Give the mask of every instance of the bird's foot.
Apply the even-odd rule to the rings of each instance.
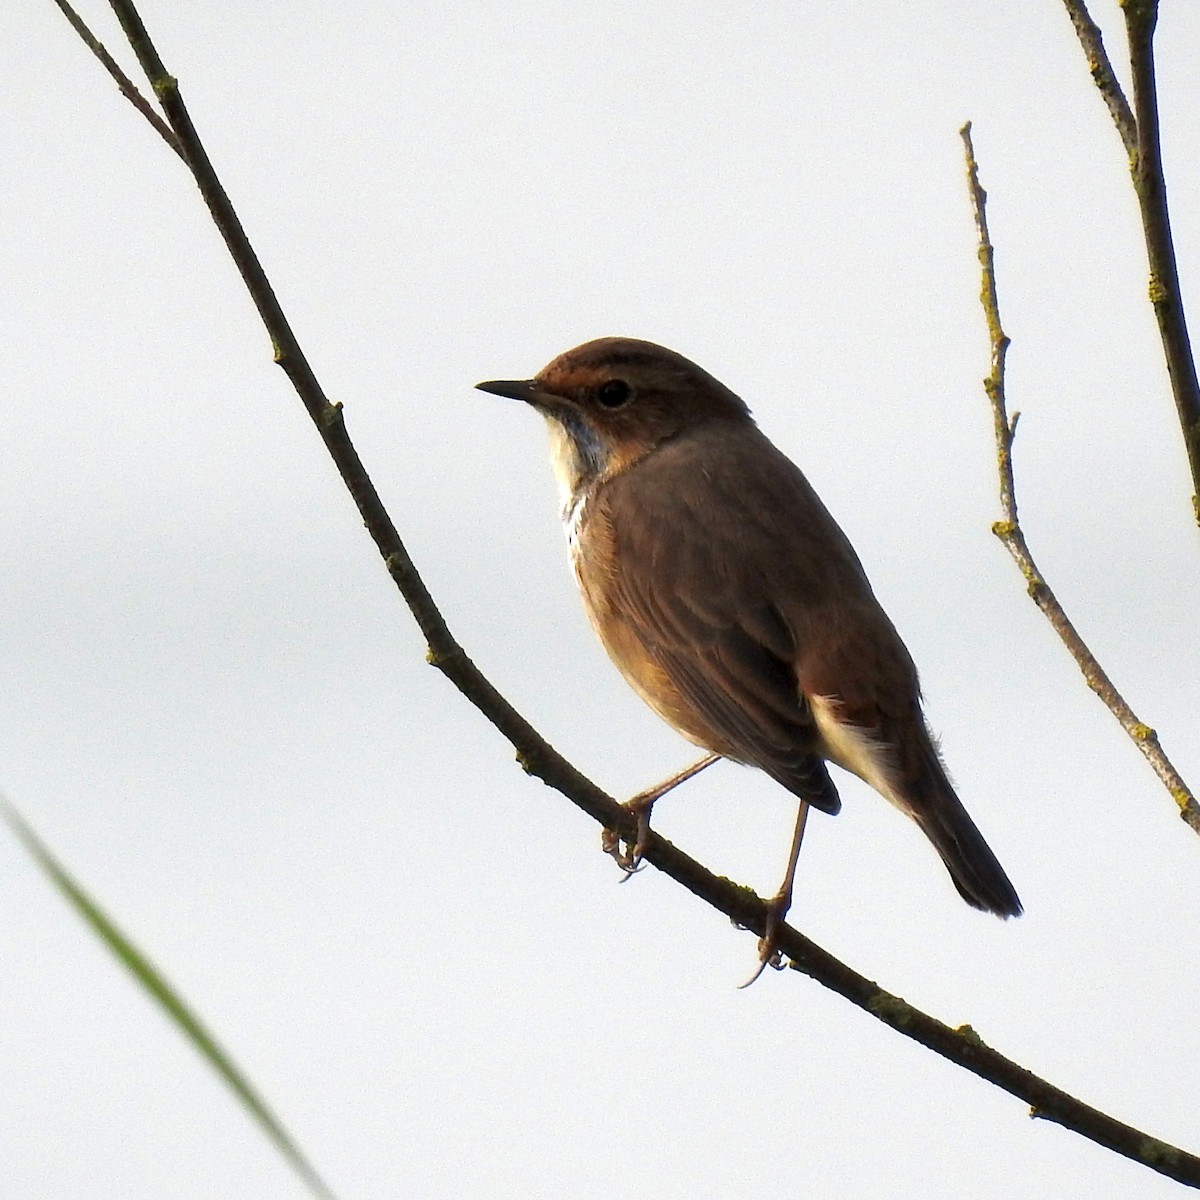
[[[637,823],[635,839],[632,843],[626,842],[623,847],[619,831],[605,828],[602,832],[602,850],[611,856],[624,873],[623,882],[641,869],[643,856],[649,839],[650,829],[650,813],[657,796],[647,797],[642,793],[621,805],[635,816]]]
[[[763,935],[758,942],[758,966],[748,980],[739,985],[739,990],[746,989],[756,982],[768,967],[777,970],[784,969],[783,955],[778,946],[779,933],[790,906],[791,898],[789,894],[781,893],[766,902],[767,912]]]
[[[635,816],[637,823],[634,843],[622,849],[620,835],[616,830],[606,829],[602,832],[602,849],[613,858],[625,873],[625,880],[639,870],[650,835],[650,814],[655,802],[668,792],[700,772],[720,758],[716,753],[710,753],[697,762],[651,788],[639,793],[624,803],[622,807]]]

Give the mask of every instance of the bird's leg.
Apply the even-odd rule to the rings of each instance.
[[[752,976],[739,987],[744,989],[756,982],[768,965],[780,969],[783,964],[777,946],[779,931],[790,908],[797,864],[806,824],[809,806],[808,801],[801,799],[792,841],[788,867],[782,884],[776,895],[766,902],[767,914],[763,935],[758,944],[759,964]]]
[[[602,834],[602,847],[626,873],[626,879],[639,869],[640,863],[648,841],[650,814],[655,802],[672,789],[688,780],[719,759],[720,755],[712,753],[680,772],[624,802],[622,806],[637,817],[637,831],[635,841],[622,851],[619,834],[615,830],[605,829]]]

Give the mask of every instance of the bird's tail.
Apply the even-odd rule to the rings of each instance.
[[[999,862],[957,796],[941,765],[937,763],[935,768],[926,774],[929,786],[926,801],[911,812],[914,819],[938,851],[957,889],[967,903],[974,907],[1005,918],[1022,915],[1023,909],[1016,891]]]

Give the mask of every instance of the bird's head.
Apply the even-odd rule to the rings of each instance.
[[[478,389],[526,402],[543,414],[549,424],[556,471],[566,498],[631,466],[663,443],[715,422],[749,422],[750,413],[743,401],[712,376],[683,356],[656,344],[635,339],[610,337],[587,342],[557,357],[531,379],[490,381],[477,384]]]

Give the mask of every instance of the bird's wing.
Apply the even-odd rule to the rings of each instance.
[[[758,767],[815,806],[834,813],[841,805],[821,754],[821,736],[798,676],[831,584],[870,592],[854,554],[797,469],[751,428],[758,444],[770,451],[767,494],[779,497],[784,511],[764,514],[747,501],[745,469],[762,470],[761,455],[753,452],[754,467],[741,463],[738,446],[720,445],[717,464],[706,458],[704,445],[664,449],[608,483],[599,498],[613,553],[605,587],[609,619],[622,622],[657,670],[666,675],[718,752]],[[809,552],[814,520],[828,545],[816,557]]]
[[[897,632],[876,600],[853,550],[800,472],[752,427],[711,446],[694,444],[662,449],[608,483],[600,497],[613,554],[606,586],[610,610],[695,716],[694,727],[707,727],[715,750],[758,767],[815,806],[836,813],[840,802],[824,765],[827,757],[860,775],[915,819],[942,856],[957,888],[970,904],[1008,917],[1022,912],[1015,890],[954,792],[923,718],[916,669]]]

